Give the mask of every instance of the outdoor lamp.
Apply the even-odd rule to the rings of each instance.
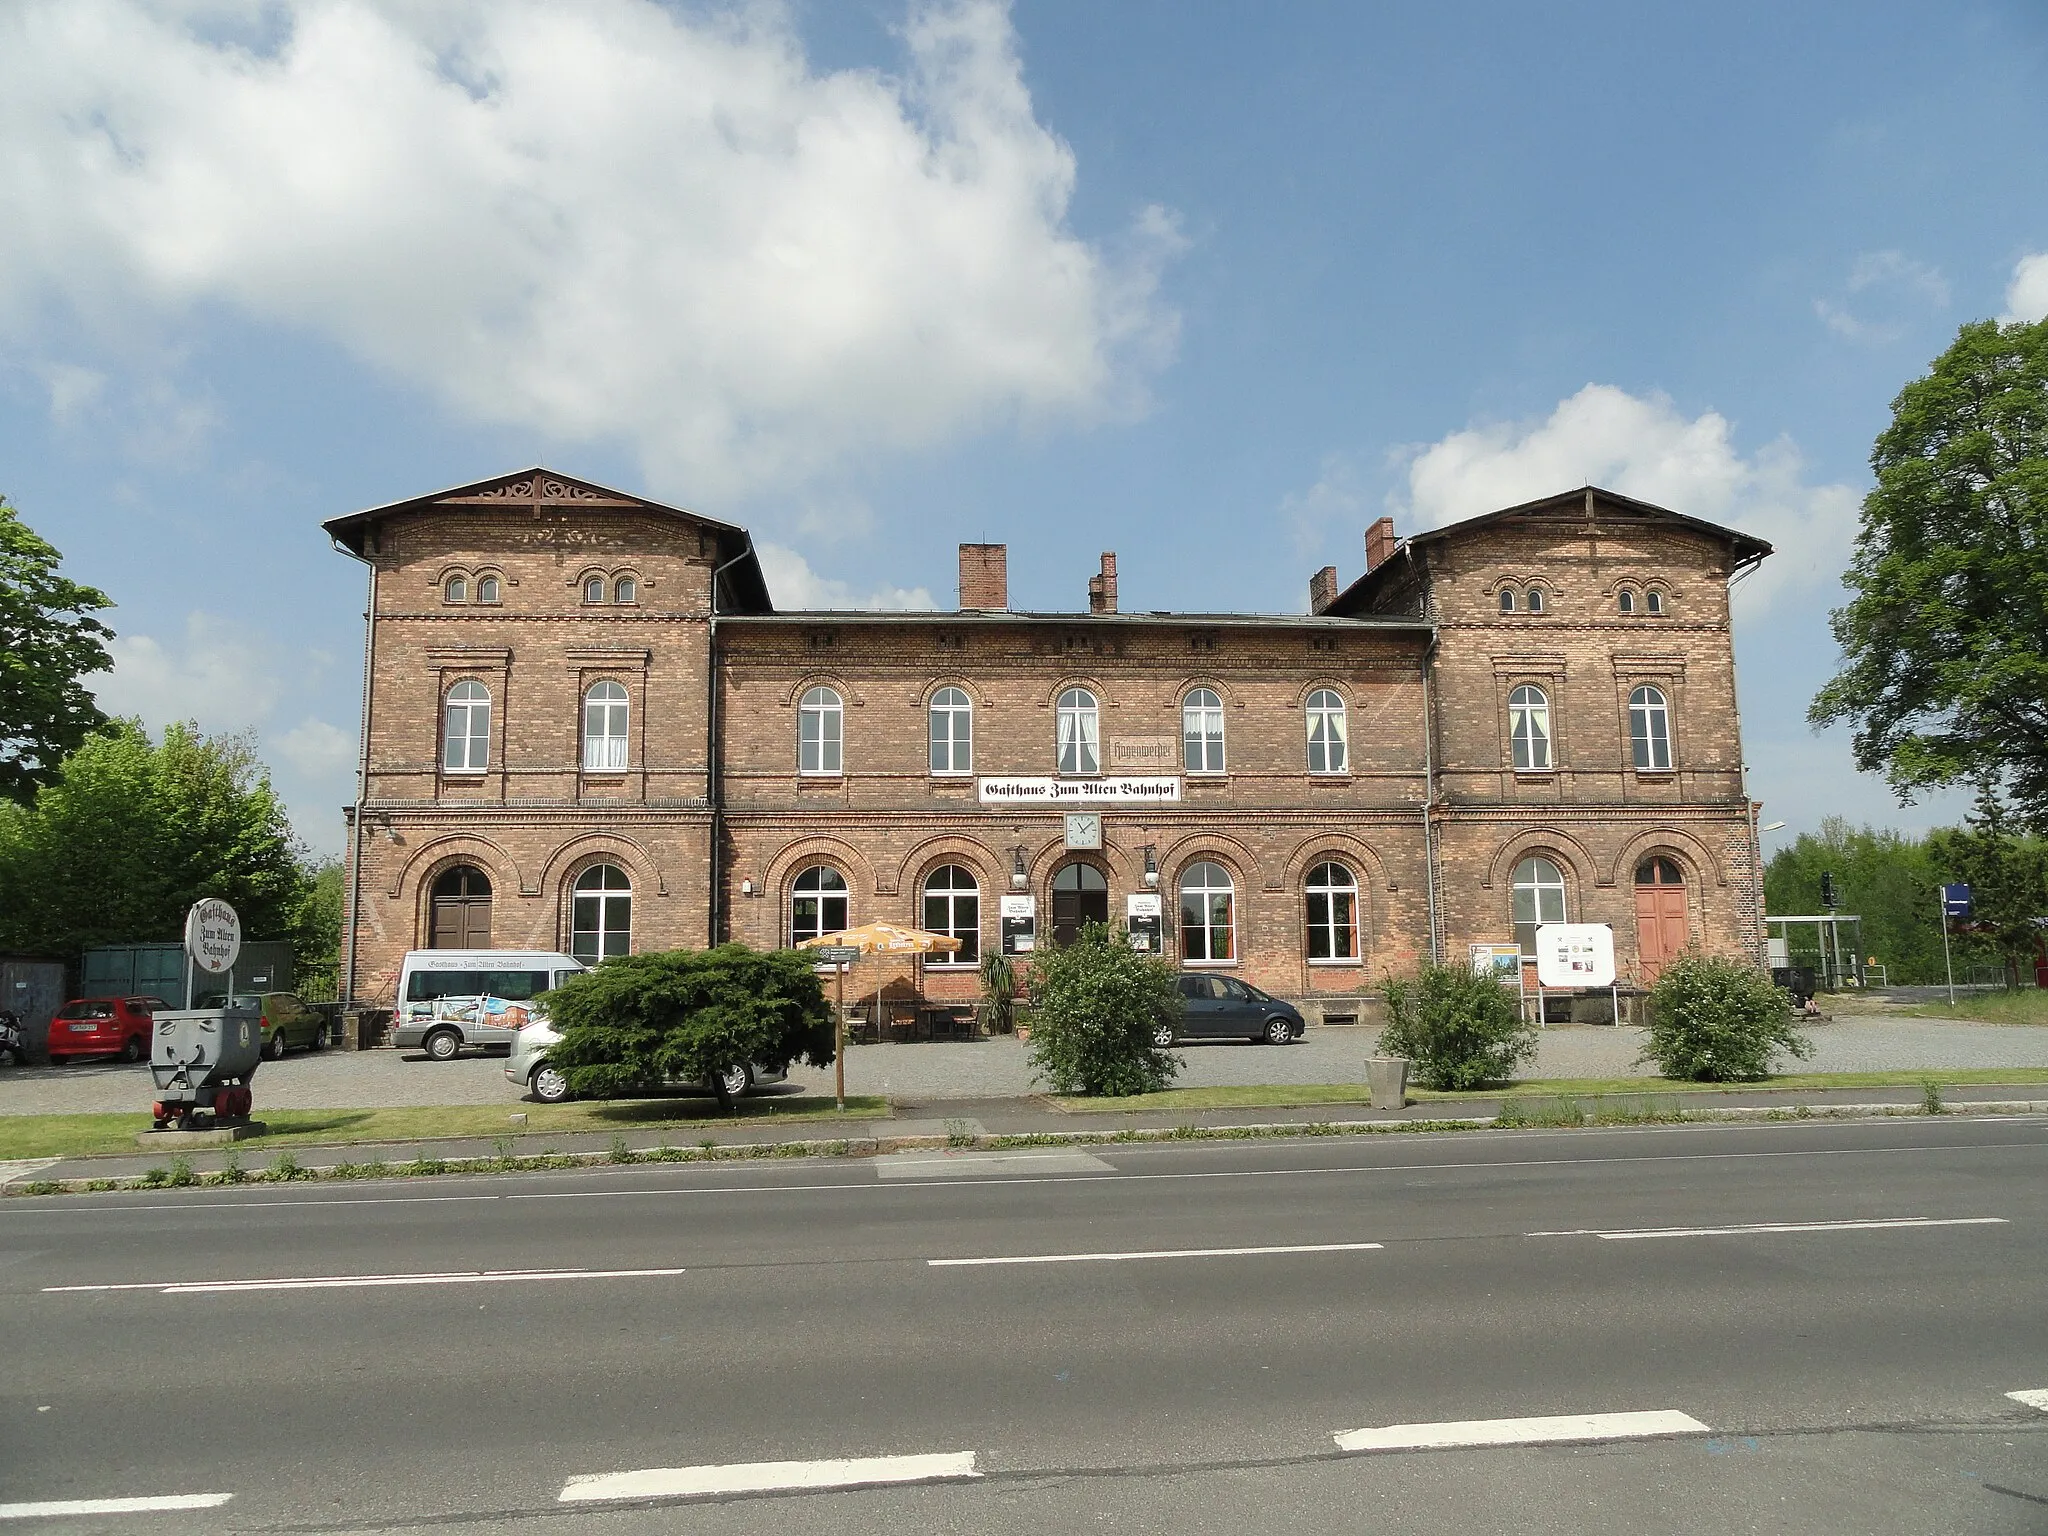
[[[1011,877],[1011,883],[1014,889],[1021,891],[1028,889],[1029,879],[1024,863],[1022,846],[1013,847],[1013,869]]]
[[[1143,846],[1144,860],[1144,882],[1149,887],[1156,887],[1159,881],[1159,877],[1155,855],[1155,844],[1149,843]]]

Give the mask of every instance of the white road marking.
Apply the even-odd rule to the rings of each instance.
[[[24,1179],[33,1174],[55,1165],[64,1159],[58,1158],[36,1158],[32,1159],[0,1160],[0,1188],[18,1179]]]
[[[965,1152],[939,1156],[896,1154],[875,1160],[876,1176],[882,1180],[971,1179],[994,1173],[1015,1173],[1021,1176],[1061,1174],[1115,1174],[1112,1165],[1084,1150],[1073,1149],[1048,1152]]]
[[[687,1272],[681,1267],[607,1270],[474,1271],[400,1274],[302,1277],[241,1280],[99,1284],[43,1287],[44,1294],[150,1290],[166,1295],[184,1295],[258,1291],[509,1283],[529,1281],[562,1281],[679,1276]]]
[[[771,1462],[658,1469],[571,1477],[559,1493],[559,1503],[701,1497],[777,1491],[818,1490],[973,1479],[983,1476],[976,1466],[976,1451],[836,1460]]]
[[[2028,1389],[2006,1393],[2008,1397],[2025,1405],[2048,1413],[2048,1389]]]
[[[1709,1433],[1708,1426],[1676,1410],[1647,1411],[1396,1425],[1335,1433],[1337,1448],[1349,1452],[1405,1450],[1449,1447],[1581,1442]]]
[[[1380,1250],[1385,1245],[1375,1242],[1113,1252],[961,1258],[935,1258],[926,1260],[928,1267],[968,1267],[1126,1261],[1133,1260],[1308,1254]]]
[[[1856,1230],[1901,1229],[2000,1224],[2008,1224],[2007,1219],[1994,1217],[1965,1218],[1912,1218],[1845,1220],[1799,1223],[1758,1223],[1711,1227],[1686,1227],[1606,1230],[1588,1229],[1523,1234],[1530,1238],[1591,1236],[1606,1240],[1622,1240],[1762,1234],[1829,1232]]]
[[[70,1516],[137,1513],[216,1508],[228,1503],[233,1494],[221,1493],[122,1498],[52,1501],[0,1504],[0,1519],[31,1519]]]

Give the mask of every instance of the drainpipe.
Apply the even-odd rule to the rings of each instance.
[[[1434,774],[1433,751],[1434,718],[1430,678],[1438,641],[1437,633],[1433,626],[1422,669],[1423,739],[1425,762],[1425,797],[1422,810],[1425,862],[1425,875],[1430,935],[1430,956],[1433,963],[1441,963],[1442,943],[1437,894],[1437,864],[1433,832]]]
[[[371,682],[374,663],[375,616],[377,609],[377,566],[331,538],[331,547],[364,563],[368,571],[362,689],[359,716],[358,786],[351,818],[351,863],[344,933],[345,955],[341,1002],[345,1008],[354,1005],[364,826],[370,743]]]
[[[707,799],[711,815],[709,859],[708,944],[714,947],[721,942],[721,926],[724,915],[724,898],[721,867],[723,831],[722,760],[718,643],[719,582],[725,571],[755,553],[750,533],[742,532],[743,551],[715,567],[710,577],[707,643],[707,730],[706,751]]]

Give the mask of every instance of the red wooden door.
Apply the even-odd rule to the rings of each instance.
[[[1635,895],[1641,979],[1645,985],[1653,983],[1662,967],[1689,947],[1690,939],[1686,890],[1682,874],[1674,860],[1659,856],[1644,860],[1638,867]]]

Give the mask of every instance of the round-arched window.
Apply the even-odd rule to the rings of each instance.
[[[948,686],[940,689],[933,695],[929,707],[929,767],[933,775],[956,775],[970,773],[972,764],[972,706],[967,692],[957,687]]]
[[[1534,685],[1520,685],[1509,694],[1509,717],[1513,767],[1519,771],[1546,771],[1551,767],[1549,702],[1544,690]]]
[[[980,927],[978,884],[971,870],[959,865],[944,865],[930,873],[924,883],[922,897],[922,926],[926,931],[959,939],[961,948],[954,952],[933,951],[926,965],[971,967],[978,964]]]
[[[638,586],[637,579],[631,576],[620,576],[615,585],[615,599],[618,604],[633,604],[637,602]]]
[[[1192,962],[1214,962],[1235,960],[1234,886],[1228,871],[1212,861],[1199,861],[1188,866],[1181,874],[1179,893],[1182,960]]]
[[[802,871],[792,884],[790,915],[790,940],[793,945],[831,933],[844,931],[848,926],[848,886],[841,872],[829,865],[818,865]]]
[[[488,689],[480,682],[470,680],[456,683],[448,692],[444,714],[443,768],[445,772],[457,773],[483,772],[487,765],[490,730],[491,701]]]
[[[1360,954],[1357,880],[1348,867],[1338,862],[1323,862],[1310,869],[1306,885],[1306,924],[1308,957],[1311,962],[1354,962]]]
[[[1543,924],[1566,922],[1566,888],[1562,871],[1551,858],[1537,855],[1522,859],[1515,867],[1512,880],[1512,918],[1516,936],[1525,955],[1535,954],[1535,930]]]
[[[628,756],[629,701],[625,688],[617,682],[603,681],[592,685],[585,694],[583,729],[584,746],[583,765],[586,772],[617,772],[626,769]]]
[[[1099,772],[1099,708],[1097,698],[1085,688],[1069,688],[1060,693],[1056,707],[1058,770],[1061,774],[1090,775]]]
[[[631,953],[631,881],[621,869],[608,863],[588,867],[577,877],[572,891],[571,954],[589,966],[604,958]]]
[[[1633,615],[1636,610],[1636,600],[1635,593],[1630,588],[1621,588],[1617,595],[1617,605],[1619,613],[1623,615]]]
[[[599,605],[605,602],[606,582],[600,574],[586,577],[583,583],[583,602],[589,605]]]
[[[453,604],[460,604],[467,601],[468,589],[467,579],[461,575],[454,575],[447,578],[444,587],[444,601]]]
[[[1224,718],[1221,700],[1216,692],[1208,688],[1191,689],[1183,700],[1184,769],[1190,773],[1222,773],[1225,767],[1224,746]]]
[[[477,584],[477,601],[481,604],[497,604],[500,600],[500,583],[497,577],[488,575],[479,578]]]
[[[1635,688],[1630,695],[1629,706],[1633,766],[1640,771],[1668,771],[1672,766],[1669,706],[1661,689],[1646,685]]]
[[[833,688],[818,686],[805,691],[799,702],[799,774],[834,776],[843,772],[843,701]]]
[[[1684,884],[1684,878],[1678,864],[1671,858],[1659,855],[1643,859],[1638,865],[1636,873],[1636,884],[1643,885],[1679,886]]]
[[[1318,689],[1311,693],[1306,703],[1307,745],[1307,764],[1309,773],[1343,773],[1348,766],[1348,748],[1345,705],[1341,695],[1331,689]]]

